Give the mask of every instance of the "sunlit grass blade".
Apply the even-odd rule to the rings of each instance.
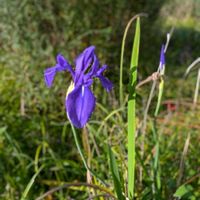
[[[108,151],[110,162],[110,166],[113,179],[114,183],[114,187],[118,198],[120,200],[124,200],[125,198],[122,193],[122,186],[121,184],[119,172],[116,160],[114,155],[110,146],[108,146]]]
[[[198,68],[197,78],[195,90],[193,101],[193,105],[195,106],[197,102],[200,84],[200,68]],[[187,67],[189,68],[187,68],[185,73],[184,75],[185,79],[193,69],[194,68],[200,63],[200,57],[196,59],[192,64]]]
[[[198,69],[198,73],[197,78],[195,90],[193,102],[194,105],[196,105],[198,98],[199,91],[200,85],[200,69]]]
[[[198,58],[194,61],[192,62],[193,63],[188,66],[184,75],[185,77],[188,76],[191,71],[191,69],[192,71],[194,67],[199,63],[200,63],[200,57]]]
[[[179,169],[179,175],[177,180],[177,184],[175,185],[180,186],[184,173],[184,169],[186,157],[189,149],[191,134],[192,133],[188,132],[186,140],[184,146],[181,158]]]
[[[43,164],[33,176],[26,187],[22,195],[21,200],[23,200],[27,199],[28,192],[29,192],[31,188],[34,183],[36,178],[44,167],[44,166]]]
[[[136,112],[135,108],[136,98],[136,94],[135,89],[137,77],[137,70],[139,54],[140,36],[140,19],[138,16],[136,23],[136,27],[133,45],[132,53],[131,58],[130,71],[129,90],[128,111],[128,196],[130,200],[134,198],[134,189],[135,169],[135,142],[136,122]]]
[[[100,191],[108,195],[106,196],[110,199],[118,200],[117,199],[114,195],[107,187],[103,187],[99,185],[80,182],[75,182],[73,183],[66,183],[62,185],[55,187],[51,189],[42,195],[36,198],[36,200],[42,200],[46,198],[44,197],[48,197],[47,196],[64,189],[65,188],[70,189],[77,190],[77,188],[82,191],[86,191],[87,190],[83,188],[92,188],[96,190],[96,191]]]

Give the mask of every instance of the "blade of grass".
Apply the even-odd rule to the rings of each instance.
[[[200,69],[198,69],[198,72],[196,84],[194,97],[193,101],[193,105],[196,105],[198,98],[200,83]]]
[[[152,188],[154,188],[153,192],[154,196],[154,199],[158,199],[162,197],[160,195],[161,183],[160,176],[161,172],[159,162],[159,151],[160,153],[159,146],[160,143],[159,138],[159,134],[157,130],[157,128],[156,119],[153,119],[151,123],[153,136],[154,138],[155,146],[155,150],[153,164],[153,180],[154,178],[152,185],[153,183]]]
[[[196,84],[194,96],[193,101],[193,105],[195,108],[195,106],[197,102],[199,89],[200,81],[200,69],[199,67],[198,72]],[[198,58],[190,65],[188,67],[186,70],[185,75],[184,73],[184,78],[188,78],[187,77],[191,71],[195,66],[199,64],[200,60],[200,57]]]
[[[177,187],[180,186],[181,182],[184,172],[184,166],[185,162],[184,164],[187,155],[190,143],[190,140],[191,134],[192,133],[188,132],[184,147],[181,158],[179,169],[179,176],[177,180]]]
[[[188,66],[184,75],[184,77],[187,77],[192,69],[199,63],[200,63],[200,57],[196,59],[193,63]]]
[[[30,190],[35,181],[36,178],[44,167],[44,165],[42,165],[39,169],[33,176],[26,187],[22,195],[21,200],[25,200],[28,194],[28,193]]]
[[[135,169],[135,142],[136,122],[135,104],[136,102],[136,94],[135,89],[137,77],[137,70],[139,54],[140,36],[140,19],[138,16],[136,23],[135,37],[134,38],[132,53],[131,58],[130,71],[131,77],[130,75],[129,86],[129,91],[128,110],[128,196],[130,200],[134,198],[134,189]]]
[[[114,183],[114,187],[118,198],[120,200],[125,200],[125,198],[122,193],[122,186],[121,184],[119,172],[116,160],[114,155],[110,146],[108,146],[108,151],[110,162],[110,166],[113,179]]]
[[[63,185],[56,187],[53,188],[42,195],[36,198],[36,200],[42,200],[49,195],[50,195],[65,188],[69,188],[69,189],[73,187],[73,188],[78,187],[86,187],[95,188],[93,189],[98,190],[105,193],[105,194],[109,195],[109,198],[112,199],[117,200],[117,199],[113,194],[108,188],[97,185],[85,183],[77,182],[75,183],[67,183]]]

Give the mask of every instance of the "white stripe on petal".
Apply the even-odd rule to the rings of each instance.
[[[82,86],[82,98],[84,95],[84,86]]]

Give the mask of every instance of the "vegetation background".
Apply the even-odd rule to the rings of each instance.
[[[88,149],[84,146],[85,136],[89,140],[90,152],[86,151],[87,156],[91,159],[91,166],[110,185],[111,190],[113,186],[108,169],[106,144],[108,143],[112,145],[119,164],[123,169],[126,158],[126,116],[126,109],[119,111],[119,96],[118,92],[119,68],[121,42],[125,27],[131,17],[140,12],[148,12],[148,18],[142,19],[141,28],[141,44],[139,66],[139,81],[143,80],[157,69],[161,44],[165,42],[167,33],[174,26],[174,32],[166,56],[166,69],[165,86],[162,109],[159,118],[159,129],[163,133],[160,142],[160,156],[162,191],[161,198],[166,199],[173,199],[173,195],[179,185],[186,183],[185,194],[181,199],[200,199],[200,159],[199,155],[200,129],[200,108],[198,103],[196,110],[192,109],[192,102],[196,80],[196,70],[185,80],[183,75],[188,65],[199,56],[200,46],[200,0],[133,0],[129,1],[123,0],[58,0],[0,0],[0,199],[15,200],[20,199],[27,185],[39,167],[45,165],[30,189],[27,199],[34,199],[50,189],[51,187],[60,185],[64,182],[86,181],[86,172],[76,149],[70,126],[67,120],[64,105],[65,95],[70,82],[70,75],[57,74],[53,88],[49,89],[45,87],[43,77],[44,69],[54,64],[56,55],[60,52],[73,63],[76,56],[86,47],[92,44],[96,46],[96,51],[102,63],[107,63],[110,67],[106,74],[114,84],[114,90],[108,95],[98,83],[94,87],[98,103],[86,132],[79,130],[80,139],[83,138],[83,149]],[[136,193],[139,199],[152,199],[151,159],[153,154],[154,144],[150,122],[148,121],[146,138],[143,138],[145,144],[144,158],[140,160],[140,152],[141,136],[137,140],[137,168]],[[134,25],[128,36],[125,52],[124,71],[124,96],[127,96],[130,57],[134,30]],[[142,120],[151,84],[147,84],[138,90],[137,110],[138,121]],[[47,199],[86,199],[87,191],[69,190],[62,190]],[[188,133],[192,133],[187,155],[184,161],[184,169],[181,181],[177,186],[177,181],[180,174],[180,160]],[[178,111],[167,109],[167,100],[181,102]],[[139,169],[141,165],[145,173],[142,181],[139,180]],[[149,115],[150,120],[155,106],[153,102]],[[117,112],[108,118],[110,112]]]

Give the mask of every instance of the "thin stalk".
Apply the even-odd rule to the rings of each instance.
[[[199,63],[200,63],[200,57],[196,59],[193,63],[189,65],[185,73],[184,77],[188,76],[191,70]]]
[[[179,176],[177,180],[177,187],[180,186],[184,171],[184,162],[189,148],[190,140],[191,133],[189,131],[187,137],[187,138],[185,142],[184,148],[182,153],[179,169]]]
[[[86,160],[81,149],[78,139],[74,126],[71,124],[73,136],[74,136],[76,146],[80,155],[84,165],[86,169],[86,170],[90,171],[91,174],[99,180],[102,184],[107,185],[104,181],[99,178],[93,170],[91,170],[91,169],[88,165]]]
[[[146,129],[146,125],[147,117],[150,105],[153,97],[157,82],[157,80],[153,80],[153,82],[150,93],[148,99],[144,114],[143,125],[142,129],[142,133],[144,134]],[[174,30],[174,28],[173,28],[169,31],[171,32],[167,34],[167,40],[166,40],[164,52],[166,53],[167,51],[168,46],[172,35]],[[158,72],[160,72],[159,67],[160,69],[160,65],[159,64],[157,71]]]
[[[152,122],[152,129],[155,145],[155,150],[153,162],[153,183],[152,185],[154,189],[153,191],[154,195],[154,199],[159,199],[160,197],[161,182],[160,177],[161,171],[160,173],[159,156],[160,149],[159,151],[160,145],[159,147],[160,141],[160,135],[158,131],[157,130],[157,124],[156,117],[155,117]]]
[[[157,131],[156,125],[156,121],[155,118],[152,122],[152,131],[154,139],[155,144],[154,148],[155,148],[154,154],[153,157],[154,155],[153,164],[153,171],[152,169],[153,179],[152,188],[153,188],[152,192],[153,192],[154,199],[158,199],[156,198],[159,197],[160,181],[159,163],[159,135]]]
[[[154,177],[154,183],[153,181],[155,192],[155,196],[156,200],[158,198],[159,200],[160,196],[161,182],[160,177],[161,171],[160,173],[159,156],[159,151],[160,135],[158,131],[157,130],[157,118],[159,110],[161,103],[162,96],[164,87],[164,81],[162,77],[161,78],[159,85],[159,91],[157,103],[156,109],[154,114],[153,125],[152,123],[153,127],[152,128],[155,142],[155,146],[154,163],[153,171]],[[164,72],[163,70],[163,74],[164,76]]]
[[[85,183],[66,183],[66,184],[56,187],[53,188],[42,195],[36,198],[36,200],[42,200],[46,197],[58,191],[62,190],[66,188],[81,187],[85,187],[94,188],[92,189],[98,190],[105,193],[105,194],[109,195],[109,197],[115,200],[117,200],[117,199],[113,194],[113,193],[106,188],[102,187],[98,185],[91,184]]]
[[[193,107],[196,105],[198,97],[199,90],[200,80],[200,69],[199,67],[198,72],[196,84],[194,96],[193,101]],[[191,63],[186,70],[185,75],[184,73],[184,78],[188,78],[187,77],[192,70],[196,65],[200,63],[200,57],[198,58],[193,62],[192,61],[192,65]]]
[[[144,142],[146,131],[147,119],[150,106],[153,98],[157,83],[157,79],[154,79],[152,78],[153,81],[150,92],[147,102],[147,104],[145,108],[144,114],[141,131],[142,135],[141,153],[141,157],[143,158],[144,154]],[[159,109],[161,101],[164,84],[164,81],[159,84],[160,89],[159,92],[158,100],[156,108],[154,115],[155,116],[157,116]],[[174,28],[171,28],[170,32],[167,35],[167,39],[165,45],[164,53],[166,53],[168,48],[169,43],[174,30]],[[155,74],[159,74],[159,76],[164,75],[164,69],[162,73],[160,70],[160,63],[159,65],[156,72],[152,73]],[[140,168],[140,183],[142,182],[143,170],[144,169]],[[160,77],[161,79],[162,81],[162,77]]]
[[[198,72],[196,84],[194,97],[193,104],[195,106],[197,102],[198,98],[200,83],[200,69],[199,67]]]
[[[88,131],[86,127],[84,127],[83,130],[82,134],[82,138],[83,148],[86,153],[87,157],[87,163],[88,167],[91,167],[91,151],[89,141],[88,135]],[[92,177],[89,170],[87,170],[86,175],[87,184],[88,182],[89,184],[92,183]],[[94,190],[91,190],[89,187],[88,190],[88,194],[90,198],[91,194],[96,194]]]

